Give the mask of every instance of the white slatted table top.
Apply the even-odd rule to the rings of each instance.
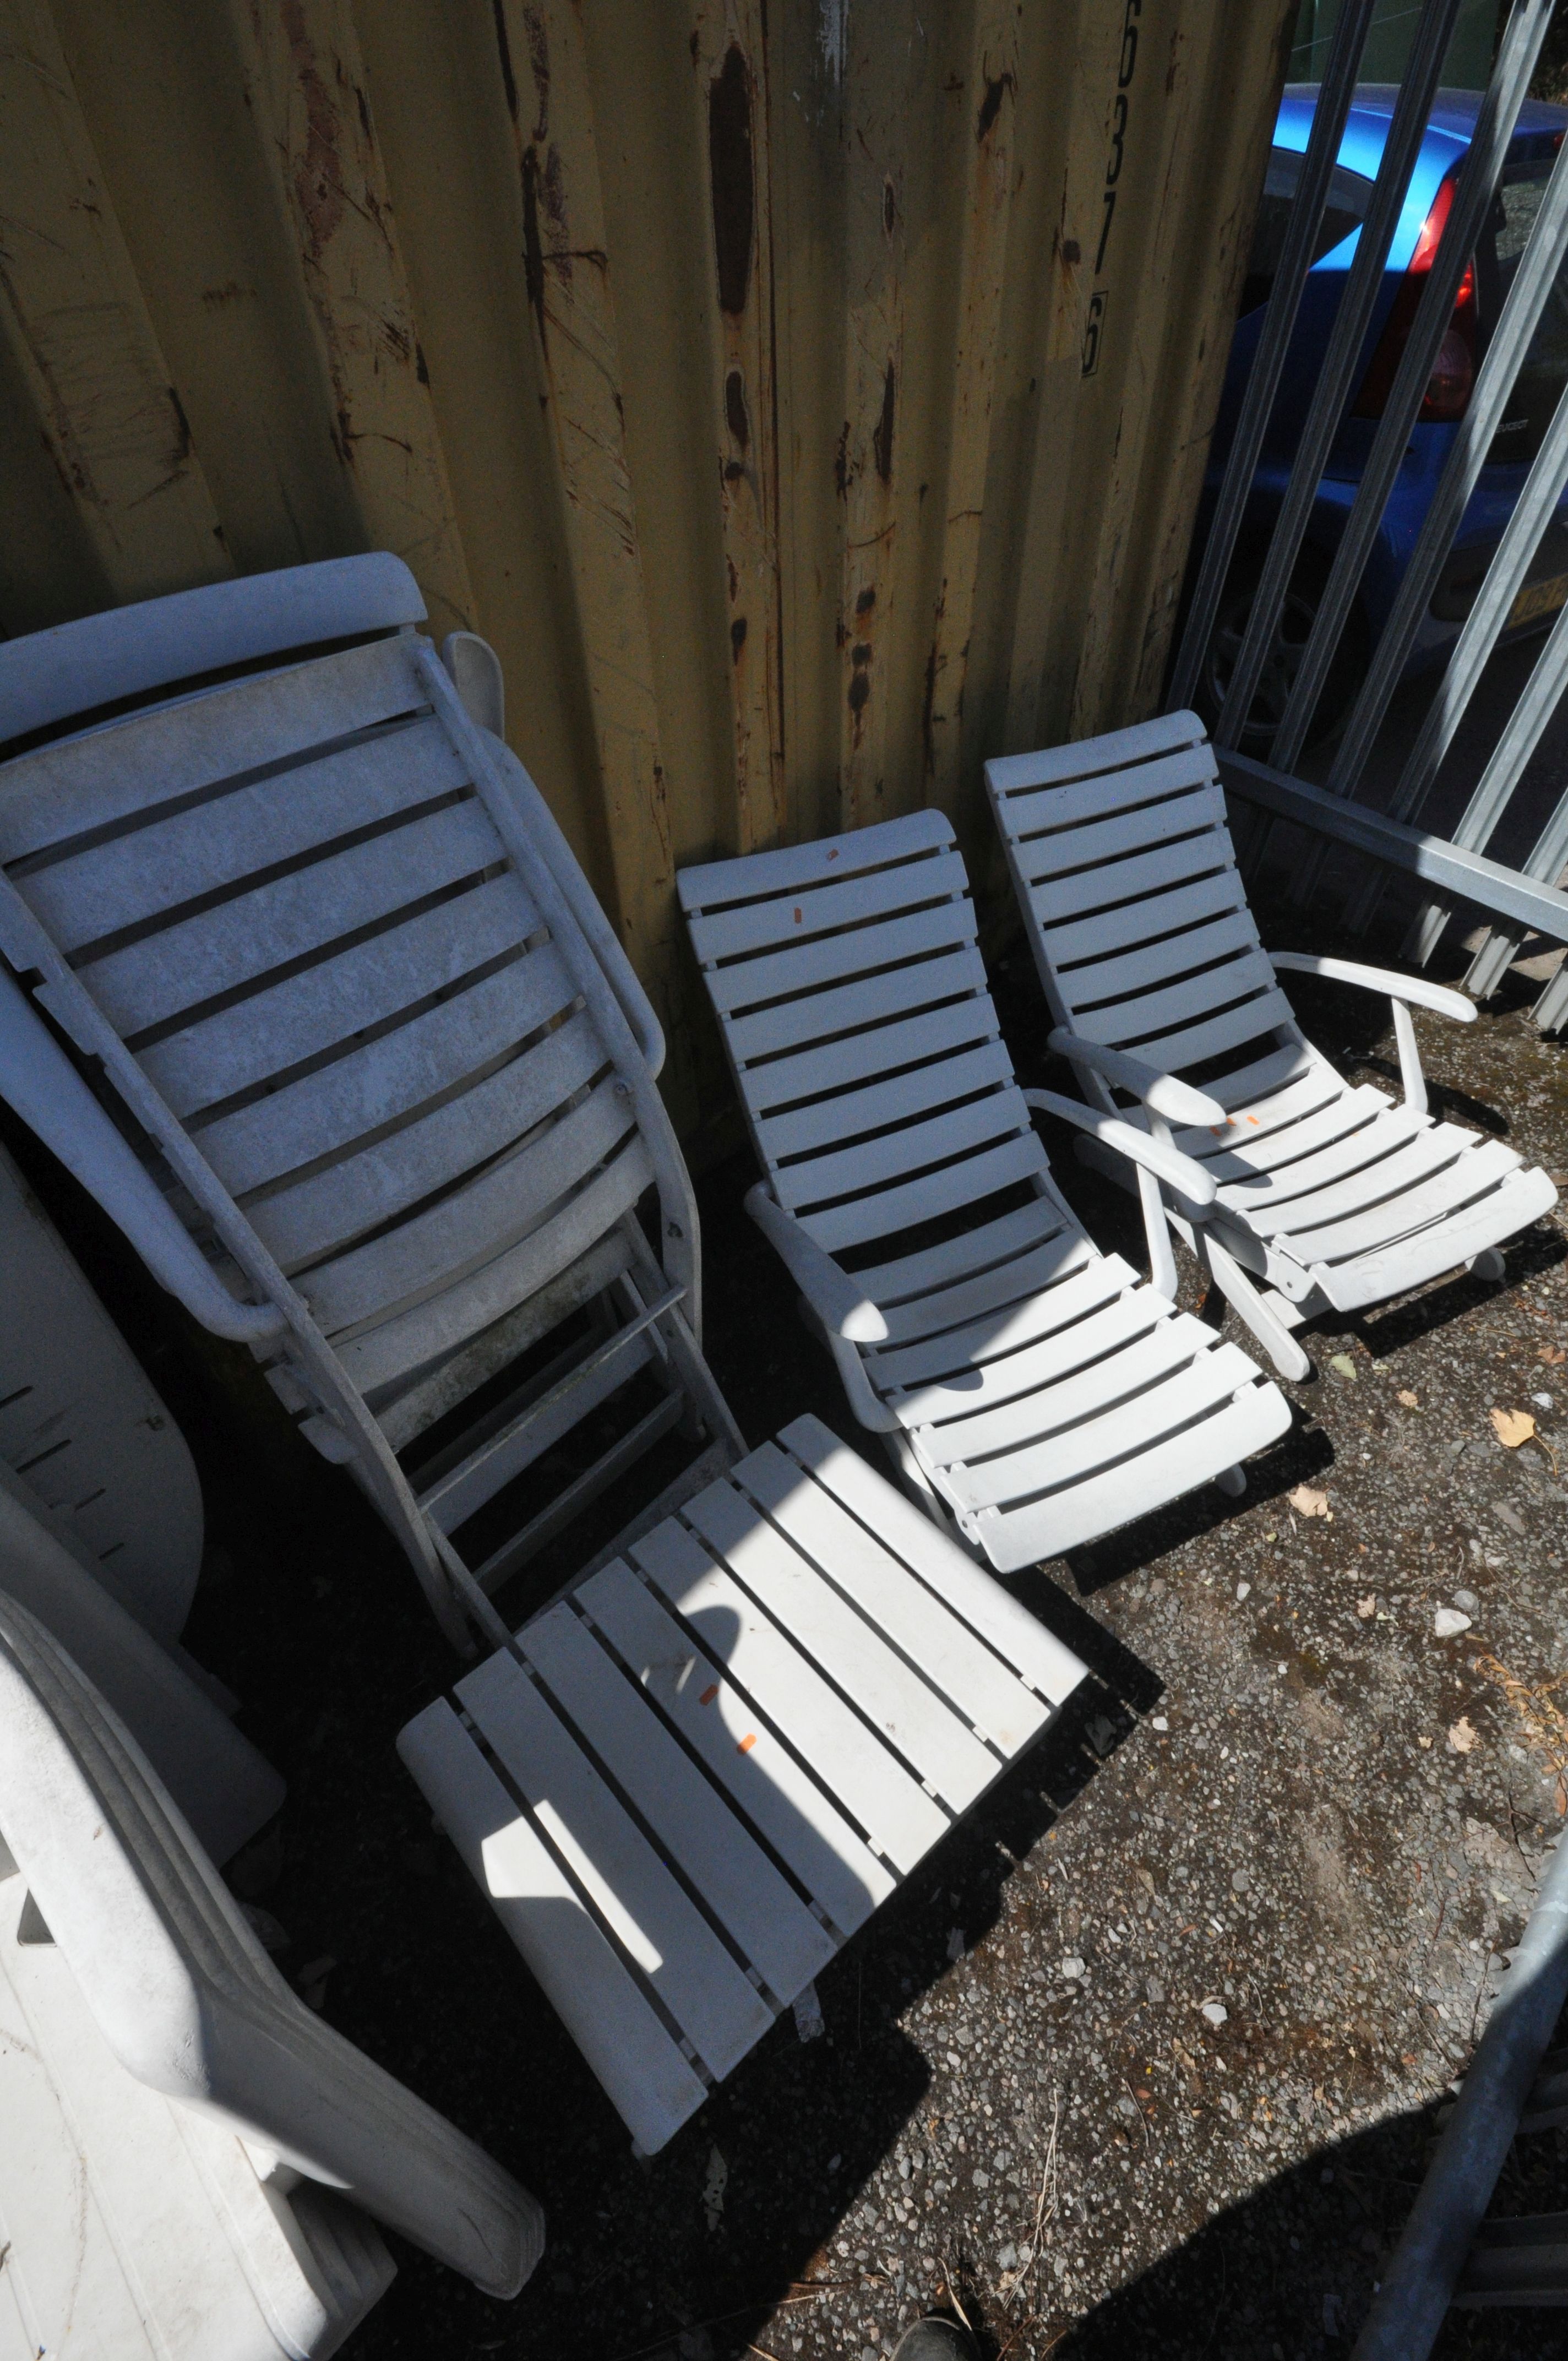
[[[844,1943],[1049,1722],[1086,1670],[1080,1660],[815,1417],[802,1417],[535,1620],[400,1733],[400,1751],[642,2151],[664,2145]]]

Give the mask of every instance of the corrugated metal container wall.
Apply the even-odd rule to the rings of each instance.
[[[220,576],[382,545],[410,560],[438,631],[469,624],[497,645],[509,684],[509,734],[554,806],[671,1024],[671,1102],[688,1132],[729,1098],[677,927],[671,877],[681,862],[940,803],[986,863],[975,785],[982,755],[1132,719],[1156,702],[1295,0],[0,0],[0,463],[6,482],[0,621],[11,632]]]

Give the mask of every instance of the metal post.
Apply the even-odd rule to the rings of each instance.
[[[1559,1843],[1519,1949],[1465,2077],[1456,2103],[1352,2356],[1352,2361],[1427,2361],[1516,2131],[1519,2115],[1568,1992],[1568,1841]]]
[[[1521,366],[1568,250],[1568,150],[1566,146],[1559,156],[1488,348],[1453,446],[1336,752],[1326,781],[1330,793],[1353,796],[1364,766],[1484,466]]]
[[[1425,392],[1439,346],[1448,328],[1460,282],[1490,208],[1531,72],[1552,16],[1553,0],[1516,0],[1455,186],[1452,206],[1332,566],[1270,755],[1276,768],[1294,769]]]
[[[1355,254],[1339,305],[1242,645],[1214,734],[1217,743],[1237,746],[1280,615],[1326,460],[1339,425],[1369,320],[1380,290],[1384,267],[1424,131],[1459,0],[1426,0],[1395,108],[1368,210],[1358,235]]]
[[[1275,401],[1352,98],[1374,0],[1349,0],[1337,19],[1288,226],[1201,564],[1168,693],[1167,710],[1179,710],[1190,704],[1245,509],[1265,432]]]

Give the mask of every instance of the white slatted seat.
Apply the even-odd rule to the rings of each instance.
[[[280,1395],[315,1446],[352,1467],[393,1525],[453,1638],[504,1631],[486,1595],[646,1447],[676,1424],[700,1447],[691,1483],[703,1484],[743,1445],[701,1357],[696,1216],[690,1184],[652,1079],[663,1045],[653,1014],[536,790],[493,730],[477,725],[433,647],[411,628],[424,610],[406,567],[381,556],[217,586],[0,646],[0,739],[24,726],[56,732],[0,766],[0,945],[16,973],[41,975],[37,1000],[105,1074],[161,1159],[159,1189],[93,1105],[16,984],[0,972],[0,1088],[119,1219],[159,1274],[210,1327],[252,1342]],[[639,1374],[616,1440],[555,1497],[511,1508],[543,1454]],[[455,634],[444,653],[479,715],[499,726],[499,672],[484,643]],[[142,706],[63,737],[100,679]],[[192,650],[247,672],[182,695]],[[635,1212],[651,1190],[661,1208],[655,1254]],[[357,635],[359,643],[313,657],[299,642]],[[576,1334],[550,1356],[542,1343],[576,1312]],[[461,1530],[507,1491],[474,1541]]]
[[[991,761],[987,786],[1057,1031],[1050,1037],[1098,1104],[1109,1110],[1166,1076],[1202,1070],[1215,1120],[1174,1128],[1174,1139],[1218,1184],[1212,1209],[1170,1201],[1169,1216],[1289,1376],[1310,1366],[1288,1328],[1321,1309],[1360,1310],[1464,1264],[1500,1278],[1498,1247],[1556,1202],[1552,1181],[1503,1145],[1431,1116],[1409,1008],[1413,1004],[1469,1022],[1476,1012],[1463,996],[1419,979],[1300,954],[1268,955],[1261,946],[1234,861],[1214,758],[1197,715],[1186,711],[1064,747]],[[1280,969],[1359,984],[1391,995],[1406,1093],[1402,1107],[1369,1086],[1351,1087],[1304,1037],[1276,979]],[[1267,1281],[1267,1296],[1252,1288],[1247,1272]],[[1092,1143],[1080,1152],[1104,1163]]]
[[[1086,1670],[1080,1661],[819,1421],[804,1416],[550,1608],[401,1731],[399,1751],[642,2151],[662,2147],[878,1906],[1046,1728]]]
[[[1061,1553],[1219,1477],[1239,1489],[1238,1464],[1287,1429],[1289,1407],[1252,1365],[1115,1257],[1101,1256],[1057,1191],[1030,1118],[1030,1102],[1089,1124],[1123,1152],[1147,1152],[1149,1140],[1075,1104],[1018,1091],[985,982],[964,868],[947,819],[930,811],[835,839],[682,872],[678,889],[767,1180],[747,1204],[783,1254],[838,1362],[856,1416],[885,1437],[906,1480],[1003,1573]]]
[[[498,2298],[515,2294],[539,2257],[543,2226],[538,2205],[483,2152],[309,2011],[275,1970],[135,1742],[40,1623],[0,1591],[0,2355],[12,2361],[44,2354],[93,2361],[280,2361],[332,2352],[385,2288],[393,2268],[371,2220],[382,2221]]]

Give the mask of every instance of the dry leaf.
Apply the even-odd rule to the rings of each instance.
[[[1355,1382],[1357,1374],[1354,1363],[1348,1355],[1340,1354],[1331,1357],[1329,1367],[1339,1376],[1349,1382]]]
[[[1466,1718],[1463,1717],[1447,1730],[1447,1742],[1450,1749],[1463,1755],[1468,1755],[1477,1744],[1477,1735]]]
[[[1329,1510],[1326,1493],[1300,1484],[1288,1496],[1290,1506],[1303,1518],[1328,1517]]]
[[[1370,1594],[1357,1599],[1356,1613],[1361,1620],[1371,1620],[1376,1612],[1376,1596]]]
[[[1401,1404],[1409,1408],[1415,1409],[1420,1407],[1419,1398],[1415,1392],[1407,1389],[1399,1390],[1397,1398]]]
[[[1537,1356],[1541,1362],[1549,1366],[1555,1366],[1563,1362],[1568,1356],[1563,1348],[1548,1345],[1542,1348]]]
[[[1530,1413],[1522,1411],[1508,1411],[1494,1409],[1490,1411],[1491,1422],[1499,1440],[1508,1449],[1516,1449],[1536,1435],[1536,1422]]]

